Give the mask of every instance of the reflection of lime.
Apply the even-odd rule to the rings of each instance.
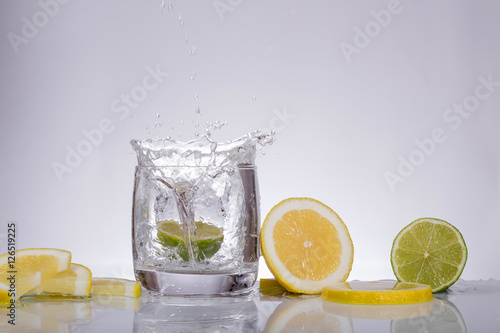
[[[460,311],[456,308],[454,304],[446,300],[435,299],[431,302],[432,306],[432,310],[430,314],[420,317],[408,319],[391,320],[391,333],[416,332],[444,332],[463,333],[467,332],[466,325]]]
[[[220,248],[224,238],[223,233],[223,229],[210,224],[199,221],[195,221],[197,240],[192,240],[193,248],[198,248],[198,252],[196,260],[199,261],[212,257]],[[189,261],[188,251],[185,243],[183,230],[178,222],[172,220],[158,221],[158,239],[161,244],[166,247],[175,247],[180,257],[185,261]]]
[[[452,225],[444,221],[433,218],[421,218],[411,223],[402,230],[396,237],[393,244],[391,256],[391,261],[394,272],[399,281],[412,282],[427,284],[432,287],[432,292],[438,292],[446,289],[454,283],[460,276],[464,268],[467,258],[467,250],[466,245],[460,232]]]

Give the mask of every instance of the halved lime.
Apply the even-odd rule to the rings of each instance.
[[[391,253],[391,264],[396,277],[399,281],[420,283],[430,285],[433,293],[445,290],[458,280],[464,268],[467,258],[467,248],[464,240],[457,228],[445,221],[434,218],[422,218],[414,221],[401,230],[394,240]]]
[[[223,229],[208,223],[197,221],[195,222],[197,239],[192,241],[192,246],[198,248],[197,261],[205,260],[213,256],[220,248],[224,238]],[[158,221],[158,233],[157,235],[160,243],[166,247],[176,248],[178,255],[185,261],[189,261],[188,251],[186,247],[183,230],[179,222],[172,220]]]

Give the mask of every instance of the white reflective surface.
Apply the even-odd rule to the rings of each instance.
[[[360,306],[341,304],[326,301],[316,296],[303,296],[298,298],[287,296],[271,296],[259,294],[257,290],[251,295],[238,297],[191,297],[187,298],[143,296],[140,300],[117,298],[101,298],[88,301],[51,301],[23,300],[23,306],[18,309],[15,327],[5,322],[5,314],[0,324],[0,331],[5,332],[197,332],[337,332],[345,333],[356,332],[389,332],[393,333],[414,332],[500,332],[500,309],[498,302],[500,295],[500,280],[466,281],[459,280],[448,292],[437,294],[431,302],[398,306]]]

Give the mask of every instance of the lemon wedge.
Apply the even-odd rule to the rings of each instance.
[[[56,276],[51,279],[42,282],[39,287],[36,288],[27,294],[40,295],[52,295],[81,296],[85,297],[89,296],[92,282],[92,273],[88,268],[82,265],[71,263],[69,269],[56,275]]]
[[[91,292],[92,296],[123,296],[135,298],[139,298],[141,295],[141,286],[139,282],[125,279],[117,278],[93,278]]]
[[[429,301],[433,299],[431,287],[427,285],[412,283],[389,281],[365,282],[367,281],[354,281],[350,282],[338,283],[324,288],[322,292],[322,298],[329,301],[348,304],[371,305],[397,305],[425,302]]]
[[[263,224],[260,236],[262,253],[269,268],[278,282],[289,291],[297,293],[320,294],[323,288],[337,282],[346,281],[351,269],[353,260],[353,244],[346,226],[337,214],[327,206],[317,200],[309,198],[289,198],[281,202],[270,210]]]
[[[46,281],[51,279],[61,272],[68,270],[71,260],[71,253],[65,250],[45,248],[31,248],[14,251],[13,255],[7,253],[0,256],[0,304],[7,304],[12,301],[15,301],[25,294],[39,286]],[[14,285],[15,291],[13,289]]]

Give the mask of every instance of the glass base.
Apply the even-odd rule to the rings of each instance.
[[[257,272],[236,273],[232,274],[227,273],[215,274],[193,274],[164,272],[156,270],[147,270],[135,269],[135,275],[145,289],[157,294],[164,295],[237,295],[249,293],[257,278]]]

